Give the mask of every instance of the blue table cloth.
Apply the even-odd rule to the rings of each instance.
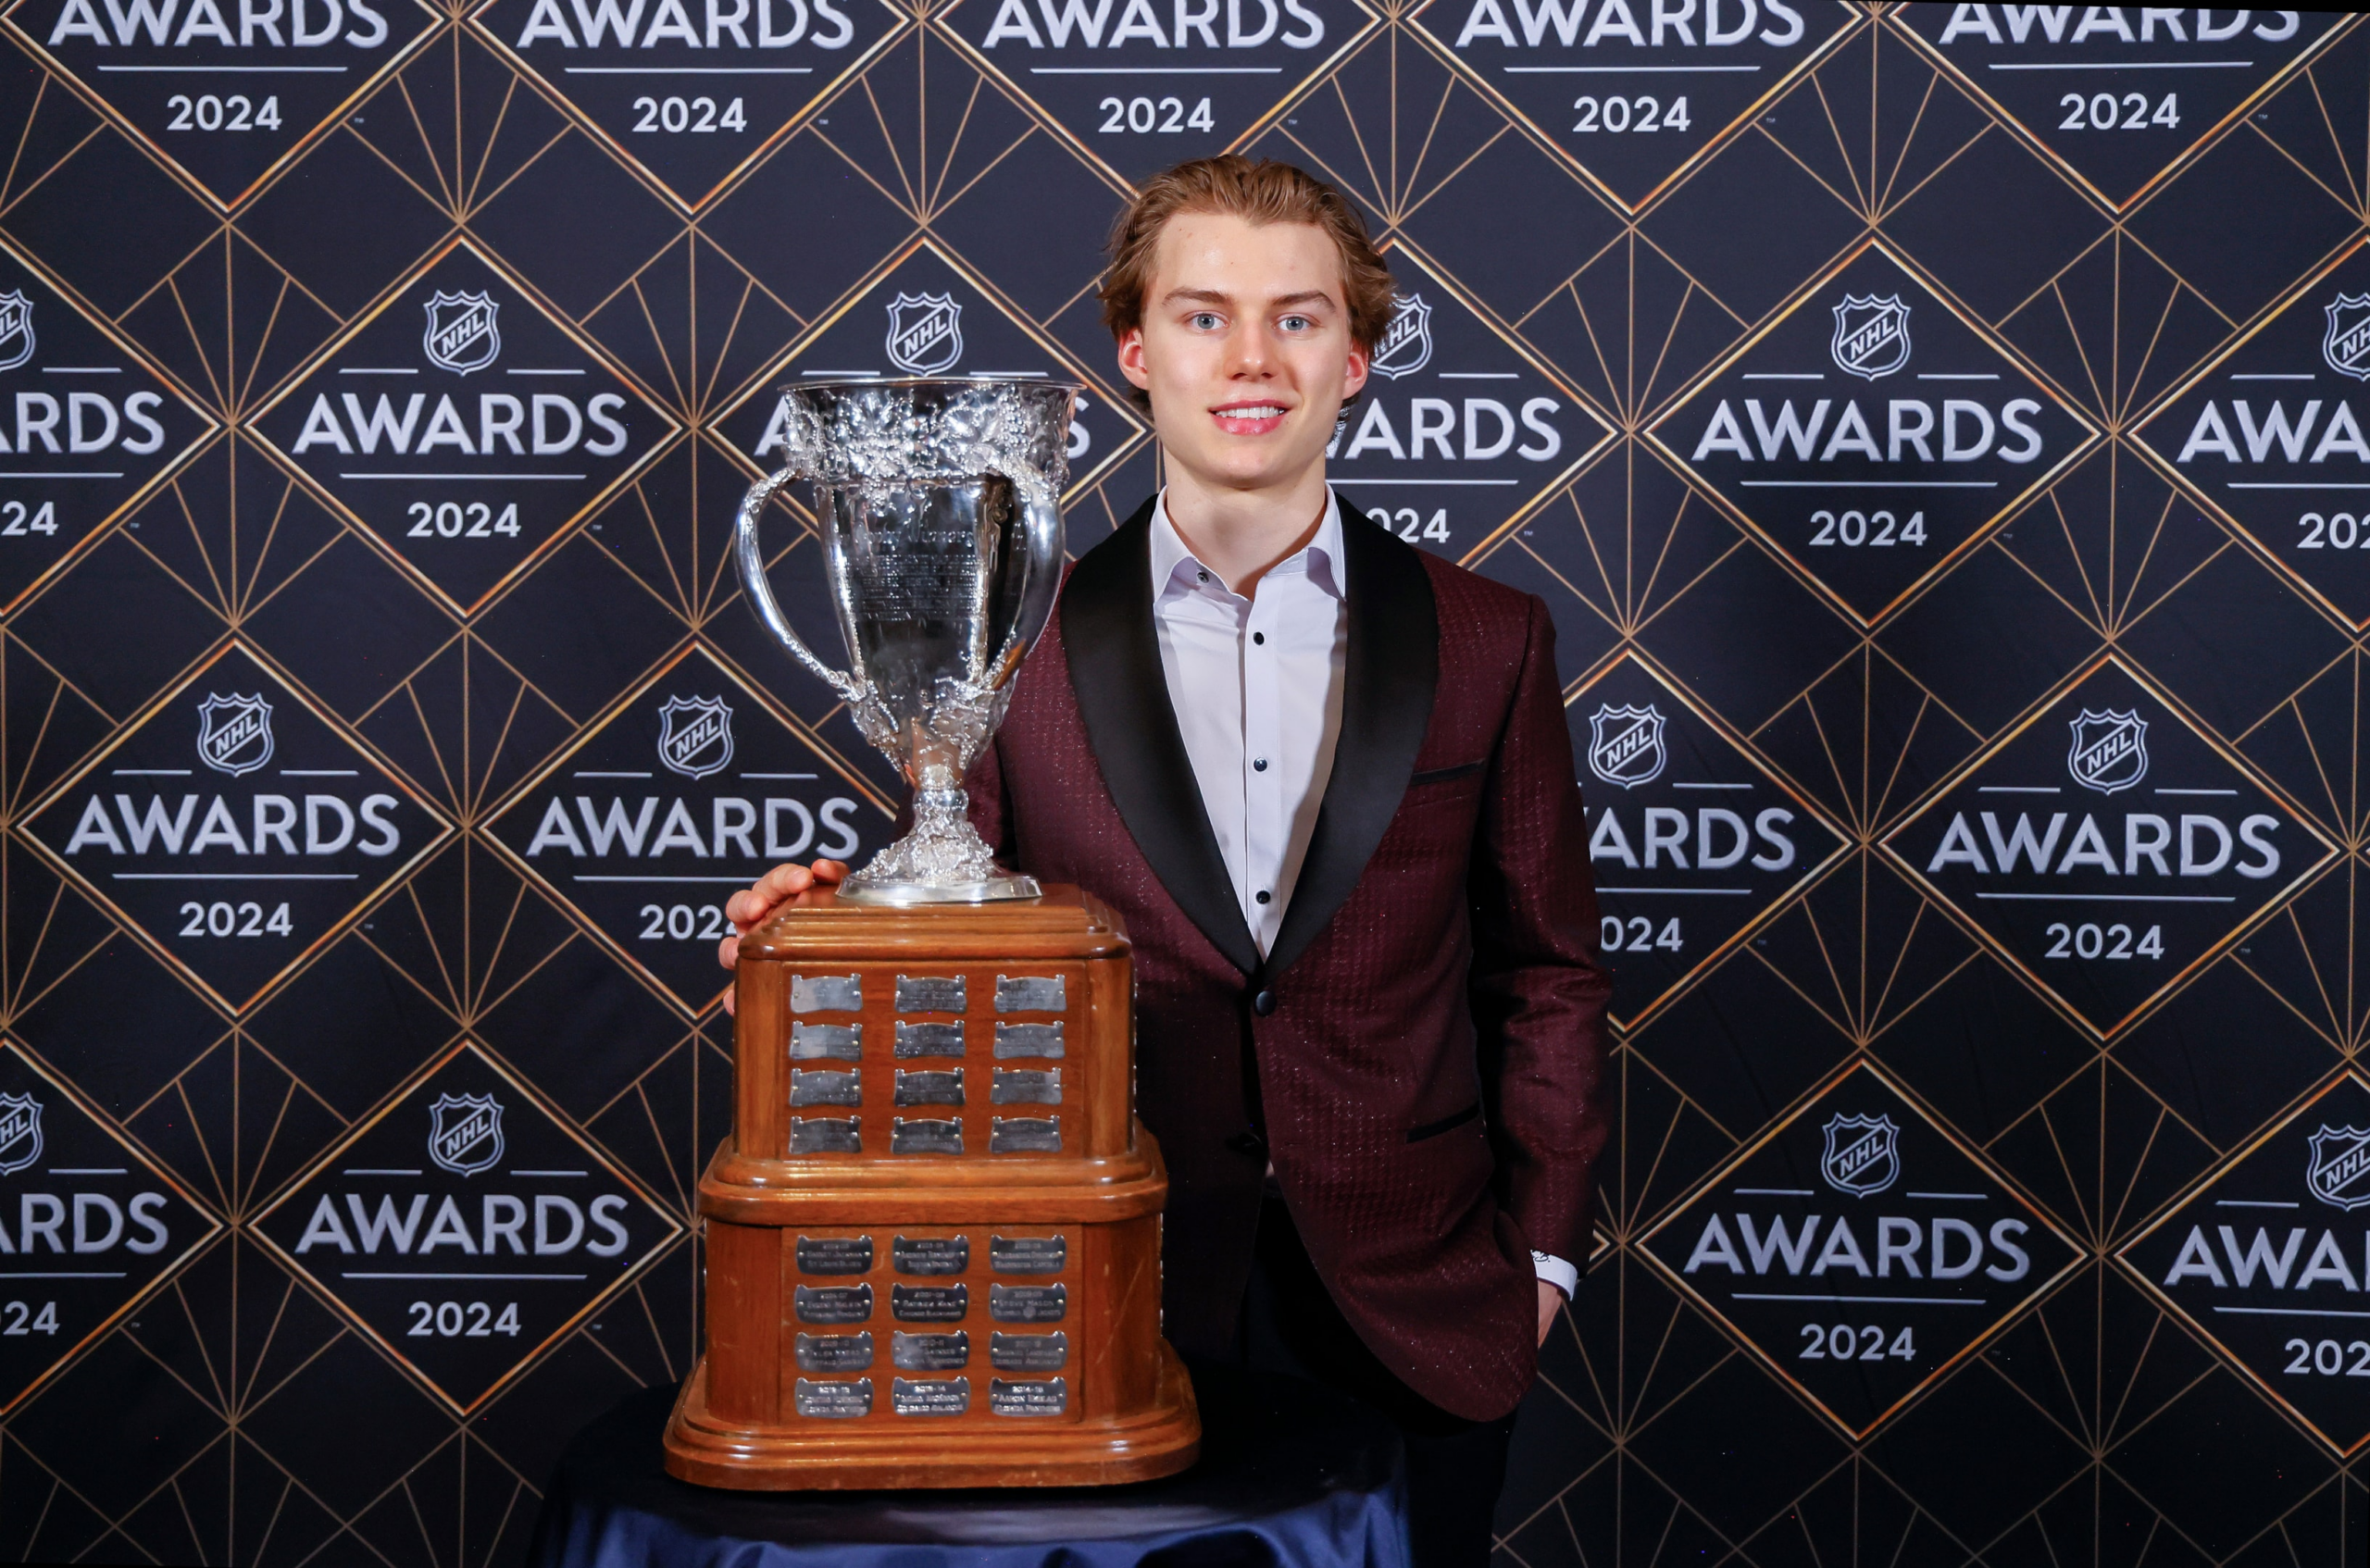
[[[659,1442],[675,1390],[642,1389],[583,1430],[564,1451],[543,1501],[529,1556],[533,1568],[1408,1568],[1402,1454],[1396,1432],[1363,1408],[1305,1382],[1227,1368],[1193,1369],[1204,1431],[1201,1457],[1190,1471],[1161,1480],[1111,1487],[821,1493],[750,1493],[691,1487],[665,1475]]]

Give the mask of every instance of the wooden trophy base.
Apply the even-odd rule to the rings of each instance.
[[[735,1124],[699,1183],[707,1253],[707,1350],[680,1394],[664,1437],[667,1472],[697,1485],[755,1490],[1098,1485],[1150,1479],[1186,1468],[1198,1454],[1199,1421],[1190,1379],[1159,1332],[1160,1215],[1168,1185],[1156,1143],[1132,1114],[1131,955],[1115,915],[1074,888],[1054,886],[1036,900],[914,909],[833,902],[787,912],[742,941],[737,984]]]
[[[1198,1455],[1199,1420],[1191,1381],[1174,1351],[1162,1340],[1155,1403],[1123,1415],[1089,1419],[1066,1427],[1042,1427],[923,1448],[904,1434],[857,1431],[824,1434],[718,1421],[707,1407],[707,1358],[698,1363],[675,1404],[666,1434],[666,1467],[672,1475],[695,1484],[739,1489],[828,1489],[1114,1485],[1158,1478],[1186,1469]]]

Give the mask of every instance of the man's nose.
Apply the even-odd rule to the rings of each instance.
[[[1230,378],[1265,377],[1272,371],[1272,355],[1265,334],[1254,326],[1244,325],[1229,335],[1226,371]]]

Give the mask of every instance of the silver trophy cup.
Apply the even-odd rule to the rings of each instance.
[[[784,466],[748,491],[738,514],[735,560],[755,614],[792,656],[840,693],[864,736],[891,758],[913,788],[913,828],[844,883],[841,897],[873,903],[976,902],[1039,895],[1036,880],[1001,868],[968,820],[963,778],[1001,722],[1021,660],[1051,616],[1065,554],[1058,494],[1066,479],[1066,452],[1075,384],[981,378],[811,382],[784,389]],[[846,673],[820,662],[786,619],[767,580],[758,525],[777,490],[797,479],[812,479],[831,598],[849,657]]]

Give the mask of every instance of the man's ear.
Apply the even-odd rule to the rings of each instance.
[[[1123,376],[1138,390],[1149,390],[1150,373],[1146,361],[1143,333],[1141,327],[1130,327],[1119,334],[1116,344],[1116,361]]]
[[[1345,402],[1360,392],[1369,377],[1371,365],[1371,350],[1353,342],[1349,350],[1343,382],[1343,398]]]

